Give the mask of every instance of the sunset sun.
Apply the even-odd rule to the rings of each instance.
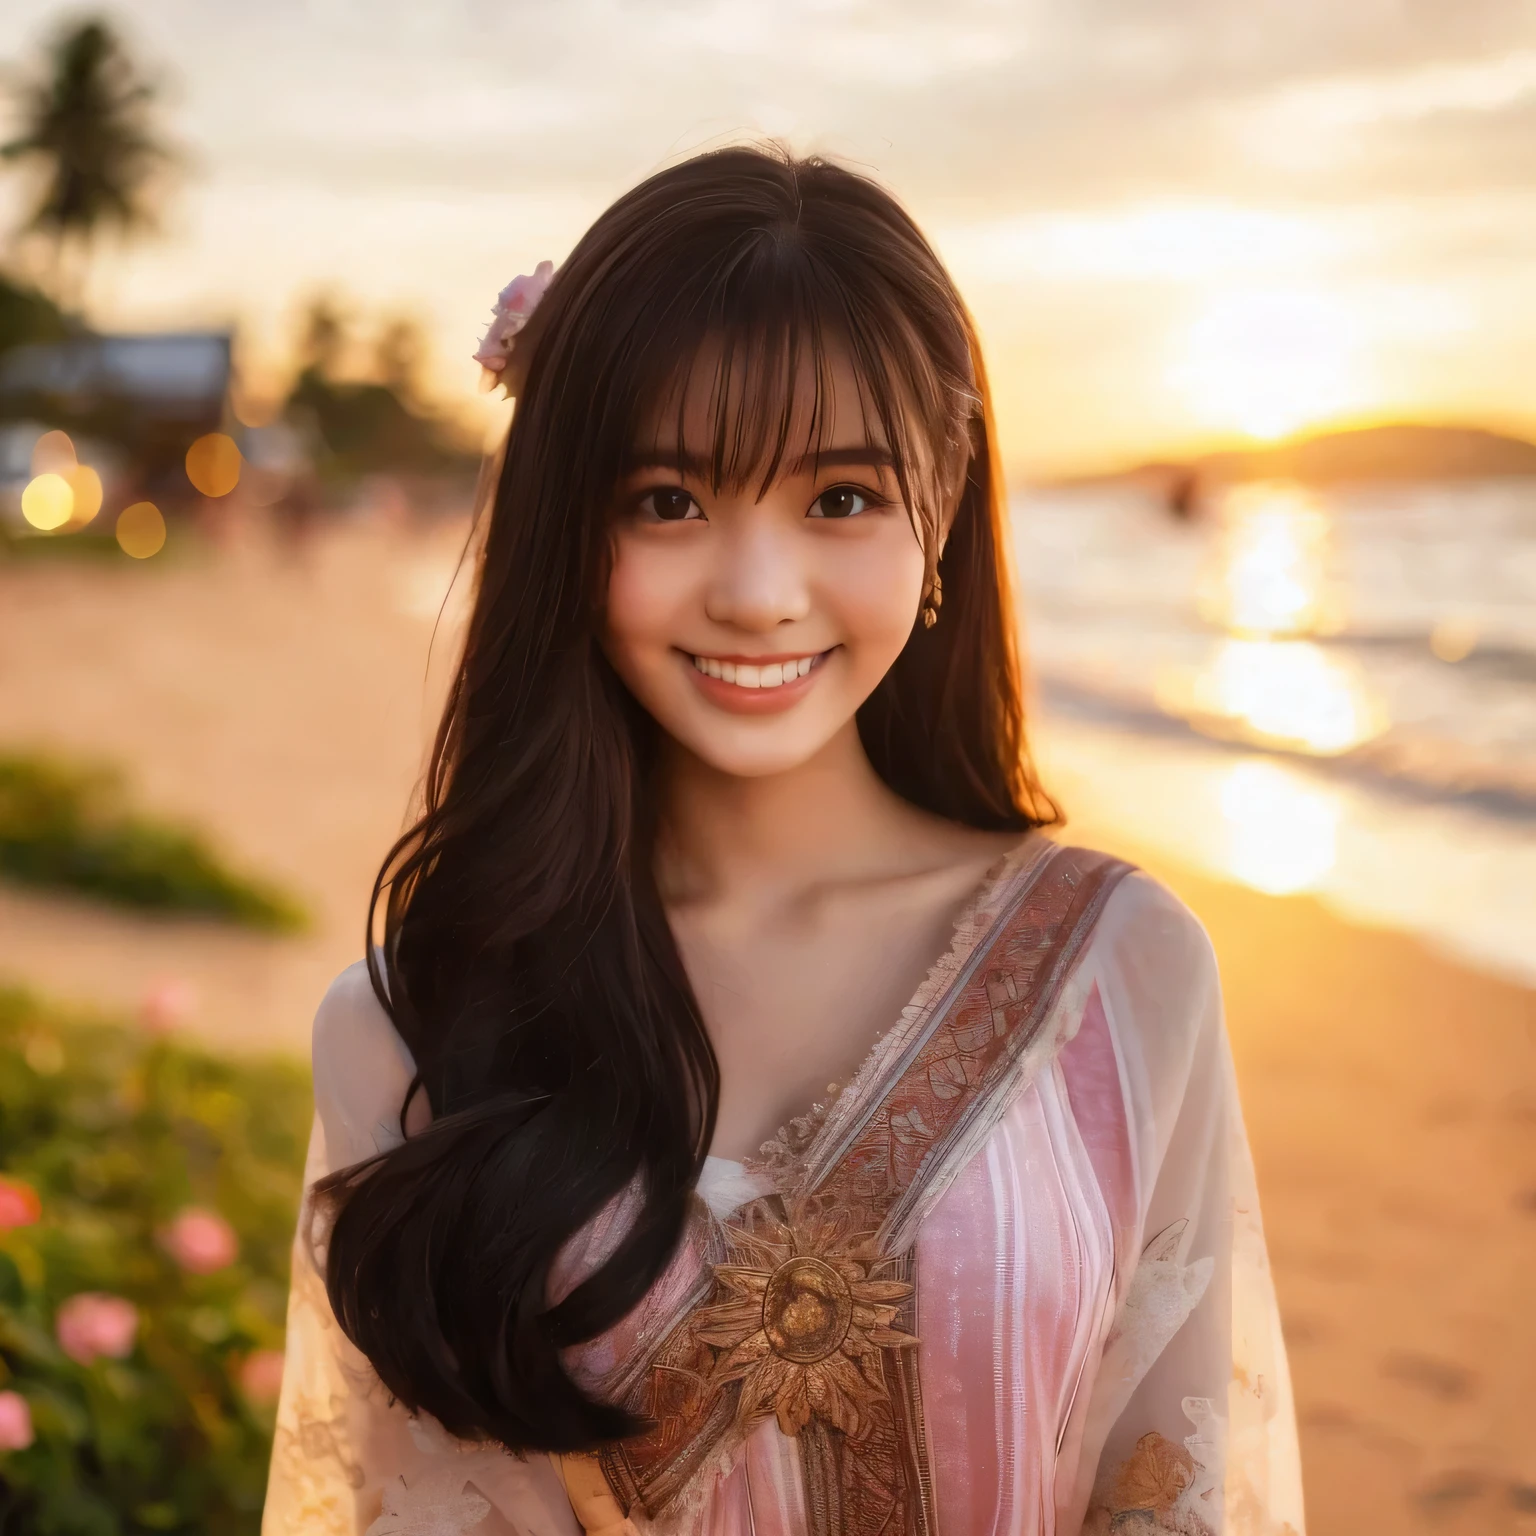
[[[1347,304],[1315,290],[1245,289],[1214,294],[1197,312],[1184,334],[1168,376],[1196,416],[1211,427],[1235,429],[1257,440],[1276,440],[1310,424],[1368,404],[1359,330]]]

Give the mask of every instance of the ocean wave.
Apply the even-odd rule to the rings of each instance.
[[[1419,804],[1458,805],[1511,821],[1536,822],[1536,766],[1495,751],[1395,726],[1343,752],[1324,755],[1262,736],[1231,717],[1170,712],[1148,697],[1078,676],[1043,670],[1035,678],[1036,697],[1044,712],[1141,735],[1201,741],[1214,749],[1305,761],[1311,770],[1375,792]]]

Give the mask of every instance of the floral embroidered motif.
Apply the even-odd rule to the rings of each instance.
[[[1154,1431],[1141,1437],[1132,1456],[1122,1467],[1116,1480],[1114,1497],[1117,1505],[1123,1511],[1148,1510],[1160,1515],[1166,1515],[1195,1477],[1195,1461],[1187,1450]]]
[[[408,1423],[411,1441],[428,1462],[408,1481],[399,1475],[383,1489],[381,1515],[369,1525],[363,1536],[463,1536],[482,1522],[493,1507],[470,1480],[476,1464],[488,1453],[494,1457],[498,1452],[486,1445],[457,1440],[428,1415],[413,1415]]]
[[[716,1279],[727,1297],[696,1312],[690,1327],[695,1338],[721,1351],[713,1377],[716,1386],[741,1381],[734,1420],[741,1429],[772,1413],[784,1435],[795,1436],[816,1416],[858,1442],[873,1428],[868,1409],[888,1398],[880,1351],[913,1346],[917,1338],[892,1326],[901,1303],[913,1294],[910,1282],[870,1277],[881,1257],[866,1239],[849,1237],[847,1212],[829,1212],[823,1203],[808,1203],[793,1210],[787,1223],[756,1207],[747,1222],[726,1227],[733,1262],[715,1266]]]
[[[825,1101],[813,1102],[805,1114],[794,1116],[780,1128],[773,1139],[762,1144],[756,1157],[747,1159],[747,1166],[769,1177],[776,1187],[785,1188],[793,1186],[800,1160],[819,1134],[835,1102],[835,1097],[831,1096]]]
[[[482,1521],[491,1509],[491,1503],[466,1482],[462,1470],[450,1466],[446,1470],[436,1469],[407,1486],[403,1478],[397,1478],[384,1489],[382,1514],[368,1527],[366,1536],[462,1536]]]
[[[1155,1431],[1144,1434],[1115,1476],[1108,1499],[1096,1503],[1084,1528],[1084,1536],[1119,1536],[1123,1533],[1171,1532],[1181,1536],[1214,1536],[1212,1528],[1192,1503],[1200,1468],[1190,1451]]]
[[[281,1502],[269,1498],[266,1525],[289,1536],[351,1536],[356,1529],[354,1491],[361,1481],[361,1469],[330,1451],[318,1458],[310,1456],[311,1435],[307,1435],[302,1403],[293,1410],[299,1416],[296,1423],[279,1423],[275,1436],[271,1479],[281,1490]]]
[[[349,1453],[346,1420],[346,1397],[334,1393],[330,1399],[330,1413],[326,1414],[318,1403],[301,1397],[296,1398],[293,1407],[293,1433],[302,1455],[312,1461],[331,1460],[340,1468],[349,1487],[360,1487],[363,1480],[362,1470]]]
[[[1103,1369],[1126,1381],[1139,1382],[1201,1301],[1215,1269],[1209,1255],[1185,1264],[1182,1258],[1189,1232],[1188,1218],[1180,1218],[1152,1237],[1144,1247],[1120,1311],[1106,1339]]]

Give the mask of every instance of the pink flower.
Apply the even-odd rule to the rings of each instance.
[[[499,293],[493,313],[493,319],[473,358],[491,372],[500,373],[506,366],[516,337],[525,325],[551,283],[554,273],[553,262],[547,260],[539,262],[533,275],[518,275]]]
[[[284,1357],[282,1352],[274,1350],[256,1350],[241,1363],[238,1380],[242,1390],[253,1402],[268,1403],[275,1401],[280,1393],[284,1369]]]
[[[39,1219],[41,1208],[40,1198],[32,1187],[24,1182],[0,1176],[0,1230],[8,1230],[33,1224]]]
[[[0,1391],[0,1450],[9,1451],[25,1449],[33,1443],[35,1436],[29,1404],[25,1398],[13,1390]]]
[[[58,1340],[65,1353],[79,1364],[87,1365],[99,1357],[124,1358],[132,1352],[138,1325],[138,1310],[126,1299],[105,1293],[87,1292],[70,1297],[58,1309],[55,1326]]]
[[[156,982],[146,991],[140,1006],[140,1020],[145,1029],[156,1034],[164,1033],[184,1024],[195,1010],[198,995],[191,984],[181,979],[165,978]]]
[[[227,1221],[215,1212],[190,1206],[181,1211],[161,1235],[162,1246],[183,1269],[193,1274],[210,1274],[232,1264],[238,1255],[239,1247],[237,1236]]]

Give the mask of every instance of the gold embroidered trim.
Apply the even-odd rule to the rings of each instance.
[[[722,1299],[697,1311],[690,1324],[694,1339],[721,1350],[711,1381],[716,1388],[740,1381],[733,1424],[742,1432],[772,1413],[785,1436],[796,1436],[816,1417],[858,1442],[866,1439],[874,1425],[870,1410],[890,1401],[881,1360],[882,1351],[912,1347],[918,1339],[892,1326],[900,1305],[914,1293],[910,1282],[872,1277],[881,1257],[866,1234],[851,1236],[849,1215],[815,1201],[800,1203],[781,1221],[763,1200],[748,1208],[747,1220],[726,1226],[731,1261],[714,1267]]]
[[[767,1176],[778,1190],[791,1190],[803,1182],[804,1157],[841,1101],[857,1102],[870,1083],[884,1075],[886,1061],[924,1024],[932,1009],[943,999],[974,950],[990,935],[1022,875],[1045,860],[1056,846],[1038,834],[1031,834],[995,861],[960,914],[954,919],[948,944],[932,965],[890,1030],[879,1032],[859,1067],[838,1092],[811,1104],[805,1114],[793,1117],[753,1156],[743,1160],[749,1171]]]
[[[684,1309],[653,1355],[632,1405],[651,1425],[640,1436],[602,1449],[603,1471],[622,1508],[656,1517],[709,1465],[722,1441],[770,1415],[800,1444],[811,1536],[928,1536],[934,1525],[915,1352],[910,1233],[918,1198],[941,1186],[985,1130],[995,1101],[1017,1089],[1034,1045],[1051,1045],[1047,1024],[1109,894],[1128,867],[1105,856],[1031,841],[1014,858],[895,1029],[878,1047],[802,1149],[783,1141],[769,1171],[777,1190],[761,1202],[786,1230],[777,1251],[748,1258],[722,1251],[712,1261],[716,1299],[703,1301],[703,1324]],[[815,1211],[842,1213],[847,1225],[832,1239],[794,1231],[813,1202]],[[879,1279],[891,1291],[859,1300],[853,1285],[871,1282],[876,1264],[889,1266]],[[846,1311],[849,1324],[836,1347],[823,1354]],[[857,1323],[856,1347],[844,1348]]]

